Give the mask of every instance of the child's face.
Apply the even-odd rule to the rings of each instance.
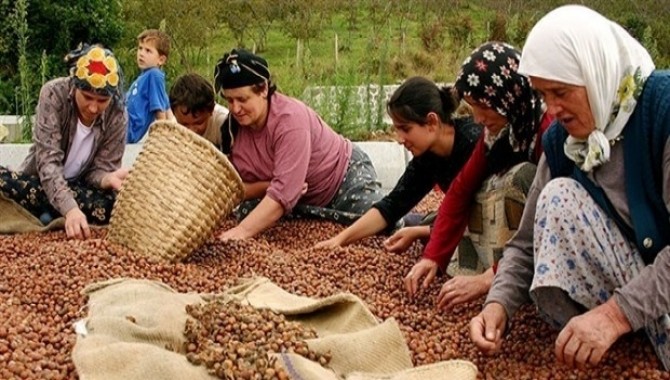
[[[159,67],[166,63],[166,56],[159,53],[156,48],[154,40],[145,40],[140,42],[139,41],[137,52],[137,62],[140,69],[145,69],[155,67]]]
[[[205,111],[186,113],[186,107],[182,106],[177,106],[173,111],[175,117],[178,123],[182,125],[192,131],[201,136],[205,133],[210,118],[213,113]]]

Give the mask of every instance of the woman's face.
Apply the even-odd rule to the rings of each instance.
[[[268,108],[267,96],[268,92],[266,85],[260,93],[255,93],[252,86],[246,86],[237,88],[223,90],[224,99],[227,101],[230,112],[239,124],[244,127],[249,127],[253,129],[259,129],[263,127],[266,121]]]
[[[472,98],[465,95],[464,99],[472,109],[475,122],[485,127],[488,131],[490,135],[495,136],[506,126],[508,121],[506,117],[500,114],[487,105],[476,101]]]
[[[547,106],[547,112],[561,123],[571,136],[580,139],[586,139],[595,128],[595,122],[591,110],[587,92],[585,86],[578,86],[567,84],[560,82],[531,76],[531,82],[533,87],[542,95]]]
[[[431,148],[435,139],[435,128],[432,127],[430,122],[425,124],[421,124],[411,121],[407,121],[392,114],[391,117],[396,136],[397,142],[402,145],[414,156],[420,156]]]
[[[87,126],[91,126],[95,119],[104,112],[111,102],[111,97],[97,94],[93,92],[81,90],[78,87],[75,91],[75,101],[77,108],[79,118],[82,123]]]

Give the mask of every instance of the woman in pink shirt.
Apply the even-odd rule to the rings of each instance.
[[[323,218],[347,224],[351,223],[382,197],[380,184],[377,180],[374,168],[368,156],[348,140],[334,132],[313,110],[300,101],[277,92],[271,80],[267,60],[242,49],[234,49],[218,62],[215,71],[215,90],[226,99],[230,112],[222,133],[230,137],[228,146],[221,148],[230,158],[245,184],[245,201],[239,207],[238,214],[244,218],[239,225],[221,234],[220,239],[241,239],[254,236],[272,225],[283,216],[289,213]]]

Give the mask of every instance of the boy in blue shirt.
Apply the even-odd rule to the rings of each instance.
[[[143,138],[152,122],[159,120],[167,119],[170,110],[168,97],[165,86],[165,74],[160,68],[167,62],[170,46],[169,36],[165,33],[155,29],[149,29],[142,32],[138,37],[137,63],[142,72],[132,84],[126,94],[128,117],[128,124],[127,143],[137,143]]]

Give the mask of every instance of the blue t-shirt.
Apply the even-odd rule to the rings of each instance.
[[[156,67],[152,67],[143,71],[137,79],[131,85],[126,95],[128,118],[128,124],[127,143],[136,143],[144,136],[148,129],[150,124],[154,121],[154,112],[159,111],[166,112],[169,108],[169,102],[167,93],[165,87],[165,73]]]

